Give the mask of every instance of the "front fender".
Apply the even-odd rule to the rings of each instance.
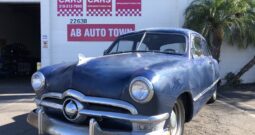
[[[136,77],[141,76],[145,77],[151,81],[153,85],[155,93],[153,98],[151,102],[144,104],[139,104],[133,101],[131,102],[141,111],[139,112],[145,115],[153,115],[163,113],[170,112],[174,105],[178,97],[183,93],[187,92],[191,93],[189,87],[188,75],[189,73],[189,68],[188,64],[182,65],[184,63],[167,64],[169,63],[160,63],[162,64],[154,65],[152,66],[138,71],[131,77],[132,79]]]
[[[61,90],[65,90],[69,88],[72,80],[72,76],[73,70],[75,67],[76,63],[62,63],[60,64],[54,65],[43,68],[39,70],[39,72],[43,73],[45,77],[46,81],[46,85],[44,89],[38,93],[36,93],[39,98],[42,94],[43,94],[47,92],[61,92]]]

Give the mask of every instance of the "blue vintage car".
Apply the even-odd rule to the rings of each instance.
[[[35,101],[38,107],[28,115],[28,122],[32,125],[38,128],[39,134],[76,135],[173,135],[183,135],[184,123],[190,121],[206,103],[213,103],[216,99],[216,95],[217,85],[219,81],[219,67],[217,61],[213,59],[209,50],[205,39],[199,34],[193,31],[185,29],[148,29],[126,34],[121,36],[104,52],[104,56],[95,58],[87,58],[81,55],[78,62],[70,63],[64,63],[47,67],[40,70],[32,75],[32,85],[35,91],[36,95]]]

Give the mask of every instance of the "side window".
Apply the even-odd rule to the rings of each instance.
[[[202,40],[202,44],[203,54],[206,56],[211,56],[211,54],[206,41],[204,40]]]
[[[201,42],[201,38],[199,37],[194,36],[192,43],[192,53],[194,58],[201,57],[203,54]]]

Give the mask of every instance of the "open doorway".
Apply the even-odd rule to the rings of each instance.
[[[10,79],[17,78],[30,78],[31,74],[36,71],[37,63],[41,61],[40,34],[40,3],[0,3],[0,78]]]

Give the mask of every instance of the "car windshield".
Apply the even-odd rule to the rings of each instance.
[[[130,52],[150,52],[163,53],[178,54],[180,55],[185,54],[186,50],[186,39],[184,35],[178,34],[174,34],[150,33],[142,33],[140,34],[136,34],[122,37],[116,40],[113,45],[109,48],[108,53],[109,54],[114,54]]]

